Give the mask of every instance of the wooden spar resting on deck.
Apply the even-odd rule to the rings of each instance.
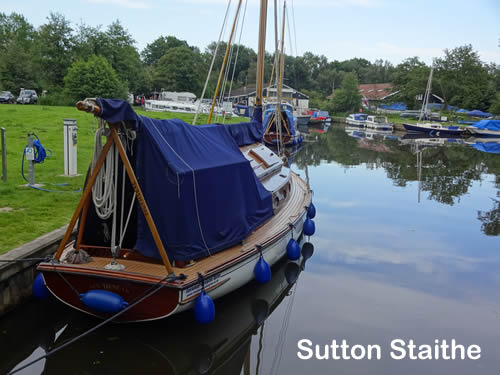
[[[111,135],[107,137],[107,141],[99,157],[96,165],[89,178],[87,185],[84,190],[82,197],[74,213],[69,225],[56,253],[55,258],[59,260],[79,216],[82,211],[86,214],[88,209],[88,205],[90,200],[90,194],[98,174],[101,169],[108,152],[113,144],[117,147],[119,153],[137,197],[139,203],[163,262],[169,274],[174,274],[172,266],[169,260],[157,229],[136,177],[117,132],[119,124],[108,124],[111,131]],[[80,110],[95,114],[101,114],[100,107],[91,103],[79,101],[75,107]],[[82,223],[78,237],[76,250],[78,251],[79,249],[86,219],[82,217]]]

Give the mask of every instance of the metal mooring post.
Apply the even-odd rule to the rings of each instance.
[[[2,179],[5,183],[7,180],[7,164],[6,145],[6,129],[2,127],[1,130],[1,134],[2,154]]]

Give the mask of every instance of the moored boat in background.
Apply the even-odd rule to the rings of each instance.
[[[366,128],[371,129],[385,131],[392,131],[393,129],[393,124],[389,122],[388,123],[387,117],[383,116],[377,116],[371,115],[366,118],[365,124]]]
[[[313,112],[310,118],[309,123],[315,124],[316,123],[327,122],[331,122],[331,118],[328,112],[329,111],[322,111],[321,110]]]
[[[264,140],[267,144],[274,145],[280,143],[285,146],[289,146],[298,144],[302,142],[302,135],[297,131],[296,126],[297,121],[293,114],[293,107],[287,103],[281,103],[281,113],[279,121],[276,117],[276,111],[277,103],[269,103],[265,105],[264,118],[264,122],[263,122],[265,130],[264,135]],[[277,129],[278,123],[281,129]]]
[[[465,130],[470,134],[474,136],[485,137],[500,137],[500,120],[482,120],[472,124],[474,125],[467,126]]]
[[[361,127],[365,127],[366,120],[368,116],[367,114],[359,113],[355,114],[351,114],[347,117],[346,118],[346,123],[351,126]]]

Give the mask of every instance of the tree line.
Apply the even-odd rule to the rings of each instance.
[[[43,104],[69,105],[82,98],[99,96],[127,98],[128,93],[149,95],[162,89],[170,91],[188,91],[200,96],[217,43],[212,41],[203,51],[174,36],[160,36],[139,52],[131,33],[117,20],[105,27],[83,24],[73,25],[65,16],[51,12],[45,23],[36,29],[23,15],[15,13],[8,14],[0,13],[0,89],[18,92],[21,87],[35,89],[39,92],[46,91],[47,95],[40,99]],[[358,87],[359,83],[392,83],[400,92],[390,100],[405,102],[409,108],[419,108],[420,102],[415,98],[424,92],[430,68],[417,57],[411,57],[396,65],[382,59],[371,62],[360,57],[342,61],[330,61],[324,56],[307,52],[300,56],[285,56],[284,83],[308,95],[312,106],[326,108],[335,112],[357,110],[362,102]],[[500,64],[482,62],[470,44],[444,51],[444,56],[436,59],[432,92],[444,99],[446,104],[469,109],[481,109],[500,114]],[[256,78],[256,51],[243,45],[234,45],[228,78],[233,78],[232,89],[254,85]],[[265,80],[269,83],[274,58],[271,52],[265,55]],[[226,46],[222,41],[217,50],[214,67],[220,70]],[[216,69],[208,83],[206,96],[210,97],[215,90],[218,73]]]

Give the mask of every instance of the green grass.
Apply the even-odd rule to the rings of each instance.
[[[0,181],[0,254],[60,227],[68,223],[81,196],[81,192],[75,193],[70,192],[83,186],[86,172],[90,163],[93,151],[94,133],[98,123],[92,115],[81,112],[71,107],[58,107],[35,105],[0,105],[0,127],[6,128],[7,148],[7,182]],[[23,186],[25,182],[21,175],[21,162],[24,148],[27,144],[27,132],[35,132],[45,148],[52,150],[53,154],[42,163],[35,166],[35,183],[45,183],[44,189],[63,190],[67,193],[57,193],[40,191]],[[63,118],[77,119],[78,129],[78,177],[67,177],[61,176],[64,172]],[[193,114],[153,113],[136,110],[140,114],[155,118],[180,118],[191,124]],[[207,119],[207,115],[201,115],[197,123],[204,123]],[[231,123],[243,121],[242,117],[225,121]],[[68,186],[54,186],[61,183],[68,183]],[[1,211],[8,206],[11,211]],[[29,175],[25,164],[25,176]]]

